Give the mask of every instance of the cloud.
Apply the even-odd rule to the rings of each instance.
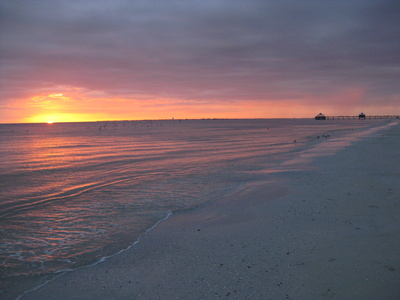
[[[190,101],[215,101],[229,103],[232,99],[247,101],[269,101],[296,100],[331,101],[329,96],[352,90],[363,90],[361,102],[386,101],[394,104],[399,101],[399,40],[398,21],[400,13],[397,1],[384,0],[380,1],[356,0],[347,1],[229,0],[201,1],[130,1],[126,0],[106,1],[45,1],[1,0],[1,66],[3,81],[0,101],[4,103],[34,94],[39,90],[56,86],[69,86],[102,92],[115,98],[119,97],[130,99],[174,98]]]

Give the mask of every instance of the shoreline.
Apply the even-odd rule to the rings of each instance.
[[[230,299],[250,297],[254,299],[277,298],[297,299],[337,297],[341,299],[347,298],[343,287],[338,291],[338,284],[324,285],[306,271],[323,272],[322,267],[331,268],[341,260],[333,254],[325,262],[322,258],[333,251],[327,246],[319,246],[314,243],[316,238],[328,239],[320,236],[322,232],[332,239],[334,225],[340,225],[341,233],[346,238],[351,232],[340,222],[343,211],[331,204],[338,189],[327,178],[343,181],[340,175],[340,168],[344,169],[343,159],[357,158],[357,151],[370,142],[376,149],[384,146],[373,143],[381,133],[399,132],[398,125],[390,128],[356,142],[328,156],[306,155],[313,162],[295,162],[279,171],[266,174],[266,181],[250,183],[223,198],[195,210],[175,213],[164,222],[142,237],[138,245],[99,264],[69,272],[37,290],[27,294],[20,299],[92,299],[97,298],[102,299],[161,299],[165,297],[201,298],[222,296]],[[397,261],[384,267],[392,277],[396,276],[398,283],[400,266]],[[318,200],[328,196],[330,200],[323,200],[325,206],[338,211],[334,217],[326,211],[315,212],[322,205]],[[387,165],[383,172],[396,167],[387,162],[388,157],[382,157],[379,162]],[[351,294],[351,299],[375,299],[365,294]],[[370,213],[378,205],[371,202],[365,212]],[[363,175],[358,170],[348,169],[355,177]],[[392,184],[392,198],[400,191]],[[324,192],[315,181],[329,189],[330,193]],[[372,151],[370,146],[368,151],[359,152],[372,158],[376,156],[364,152]],[[351,263],[343,248],[340,254]],[[307,236],[304,228],[318,235]],[[338,164],[332,161],[342,158],[342,162]],[[301,164],[299,168],[293,168],[293,164]],[[393,285],[393,293],[400,294]],[[326,275],[332,283],[336,280]],[[341,201],[341,208],[348,207]],[[319,286],[314,290],[310,285]],[[321,218],[325,215],[326,224]],[[330,170],[323,170],[328,165]],[[325,232],[317,225],[325,228]]]

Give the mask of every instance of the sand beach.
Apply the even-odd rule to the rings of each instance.
[[[343,141],[326,141],[312,151],[303,154],[299,159],[282,164],[278,169],[265,171],[264,180],[246,184],[240,189],[219,200],[195,209],[174,214],[140,239],[139,243],[123,253],[95,266],[83,268],[66,274],[39,288],[23,295],[21,299],[246,299],[400,299],[400,185],[400,126],[396,124],[380,131],[372,132]],[[17,288],[8,295],[13,300],[18,293]]]

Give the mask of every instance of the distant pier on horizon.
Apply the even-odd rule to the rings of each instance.
[[[338,119],[336,120],[344,119],[342,120],[349,119],[358,119],[362,120],[367,119],[399,119],[400,117],[399,115],[373,115],[369,116],[364,114],[365,113],[361,113],[358,115],[345,115],[331,116],[327,116],[321,113],[319,113],[319,114],[315,116],[315,120],[333,120]]]

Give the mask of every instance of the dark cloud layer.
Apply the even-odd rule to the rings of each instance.
[[[309,96],[324,102],[324,97],[339,90],[356,87],[367,91],[362,101],[371,102],[377,99],[395,104],[399,102],[400,33],[399,29],[400,7],[397,0],[371,1],[367,0],[309,1],[266,0],[149,1],[66,1],[0,0],[1,9],[0,38],[2,89],[1,101],[5,106],[9,100],[29,93],[30,89],[46,88],[53,85],[74,86],[126,97],[167,97],[183,99],[212,100],[250,99],[255,100],[304,99]]]

